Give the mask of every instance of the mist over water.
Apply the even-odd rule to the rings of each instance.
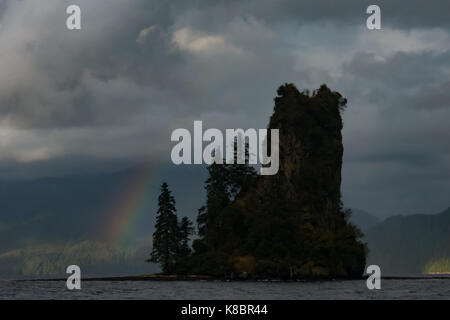
[[[70,291],[66,289],[66,283],[62,281],[49,282],[41,281],[26,281],[0,280],[0,299],[116,299],[130,299],[153,300],[166,299],[181,300],[186,299],[195,300],[298,300],[319,299],[323,300],[360,299],[429,299],[450,300],[450,276],[449,279],[418,279],[382,280],[382,290],[367,290],[366,280],[342,281],[296,282],[234,282],[212,281],[175,281],[171,282],[155,281],[82,281],[81,290]]]

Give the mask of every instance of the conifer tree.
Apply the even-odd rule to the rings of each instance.
[[[255,169],[249,165],[249,148],[247,143],[244,144],[244,148],[245,160],[243,164],[238,164],[238,144],[242,144],[242,137],[238,136],[234,142],[234,164],[220,164],[217,160],[207,167],[209,177],[205,183],[205,187],[207,194],[206,205],[200,208],[197,220],[198,226],[198,233],[201,238],[197,243],[197,247],[203,247],[198,245],[200,241],[204,245],[213,246],[217,245],[220,240],[222,224],[223,224],[223,209],[227,207],[251,177],[255,177],[256,173]]]
[[[146,261],[151,262],[160,263],[163,273],[169,274],[173,272],[176,264],[179,244],[179,237],[178,222],[176,213],[175,200],[168,188],[167,183],[163,183],[161,187],[161,193],[158,199],[158,208],[156,220],[155,230],[153,234],[153,248],[151,253],[151,257]]]
[[[194,229],[193,228],[192,223],[187,217],[183,217],[179,224],[178,229],[178,249],[177,260],[178,264],[183,264],[185,259],[191,254],[191,250],[189,246],[189,241]]]
[[[248,143],[244,141],[244,138],[240,132],[234,141],[234,163],[226,166],[227,176],[227,188],[231,199],[234,199],[235,197],[245,185],[251,178],[256,176],[256,172],[254,167],[250,166],[249,163],[250,156],[249,145]],[[243,145],[242,153],[240,155],[238,148]]]

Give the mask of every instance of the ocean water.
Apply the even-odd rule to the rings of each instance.
[[[446,279],[382,279],[380,290],[368,290],[364,280],[307,282],[234,282],[210,281],[82,281],[80,290],[69,291],[66,287],[65,281],[28,281],[0,280],[0,299],[136,299],[143,300],[172,299],[207,300],[211,299],[226,300],[254,300],[263,299],[286,300],[321,299],[440,299],[450,300],[450,278]]]

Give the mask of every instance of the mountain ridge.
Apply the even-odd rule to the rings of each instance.
[[[390,274],[409,273],[421,273],[426,271],[426,265],[435,259],[444,259],[450,256],[450,208],[439,213],[433,214],[396,215],[390,217],[368,230],[365,237],[369,247],[368,263],[379,265],[385,272]]]

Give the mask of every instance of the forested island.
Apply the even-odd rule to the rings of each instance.
[[[348,222],[349,211],[344,210],[341,198],[341,175],[343,148],[341,131],[343,127],[341,114],[348,102],[337,92],[333,92],[325,85],[312,92],[300,91],[292,84],[285,84],[278,89],[273,113],[268,124],[268,129],[280,129],[280,166],[278,174],[271,176],[260,176],[249,164],[212,164],[207,167],[209,178],[205,181],[206,204],[199,209],[197,220],[197,234],[190,247],[190,240],[194,232],[193,224],[185,217],[179,221],[176,212],[176,203],[166,183],[162,185],[158,203],[159,207],[153,240],[153,250],[148,261],[160,264],[164,275],[203,275],[217,278],[272,279],[358,278],[363,275],[367,252],[366,245],[361,241],[362,234],[356,227]]]

